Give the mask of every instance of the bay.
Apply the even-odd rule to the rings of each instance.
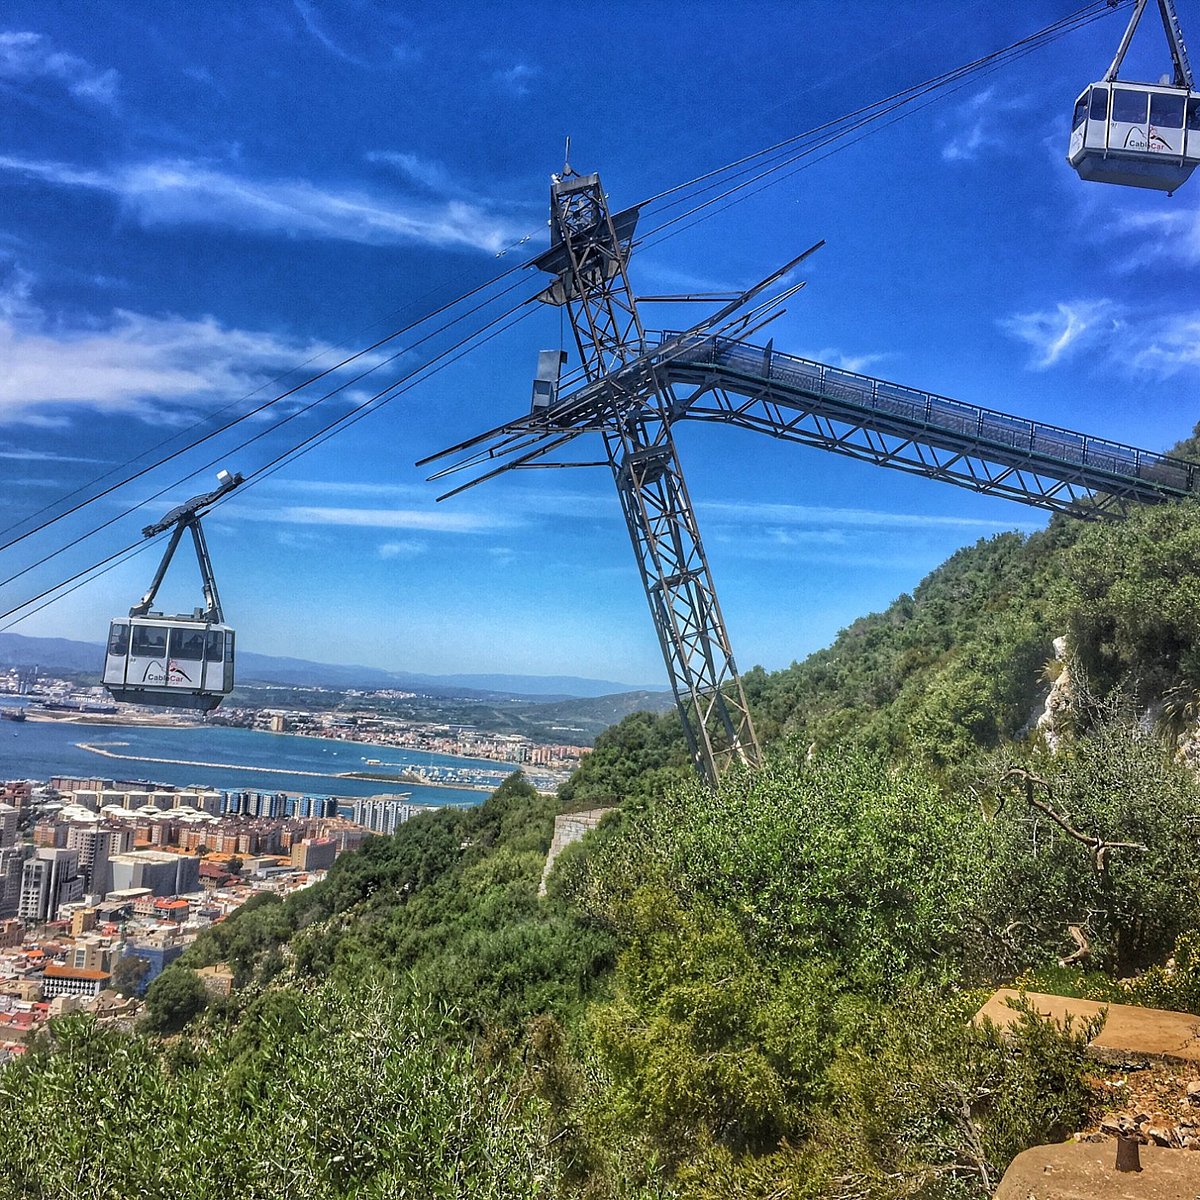
[[[228,791],[281,791],[301,794],[352,797],[410,792],[413,804],[469,806],[481,803],[488,792],[457,787],[337,778],[340,773],[356,771],[396,774],[415,766],[451,776],[458,770],[495,771],[497,781],[513,768],[508,764],[341,740],[261,732],[220,726],[178,728],[29,720],[22,722],[0,721],[0,779],[46,780],[55,774],[123,780],[143,780],[175,786],[201,785]],[[83,743],[106,753],[83,749]]]

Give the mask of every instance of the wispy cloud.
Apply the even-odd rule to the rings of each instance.
[[[377,553],[381,559],[388,560],[399,558],[410,558],[418,556],[426,552],[428,548],[426,543],[415,539],[391,540],[378,546]]]
[[[152,317],[124,310],[82,328],[67,328],[50,319],[30,302],[28,276],[19,276],[10,290],[0,285],[0,360],[6,364],[0,375],[0,420],[45,421],[52,411],[75,405],[102,411],[161,416],[174,405],[237,400],[299,362],[326,354],[328,347],[263,332],[229,328],[210,318]]]
[[[1013,132],[1013,114],[1031,107],[1032,97],[1020,95],[1000,95],[995,88],[987,88],[963,102],[943,124],[946,139],[941,152],[943,160],[949,162],[973,162],[986,153],[1001,150],[1008,144],[1003,134]]]
[[[385,199],[354,189],[322,189],[304,180],[260,179],[230,173],[202,163],[185,160],[161,160],[103,169],[88,169],[53,161],[0,156],[0,170],[55,186],[109,194],[144,225],[216,225],[254,233],[341,240],[373,245],[414,243],[497,252],[525,231],[515,223],[491,210],[486,201],[451,198],[439,200]]]
[[[399,529],[432,533],[473,534],[515,527],[519,522],[511,516],[484,512],[388,508],[363,508],[305,505],[270,508],[257,507],[242,514],[248,519],[298,525],[323,525],[371,529]]]
[[[727,553],[746,560],[832,565],[861,569],[926,570],[946,555],[948,545],[1016,529],[1027,532],[1041,528],[1038,522],[814,505],[796,505],[749,501],[707,502],[698,505],[711,543]]]
[[[1200,368],[1200,309],[1163,313],[1144,308],[1133,312],[1109,300],[1062,302],[1049,309],[1016,315],[1000,322],[1001,328],[1031,348],[1030,368],[1040,371],[1070,361],[1086,350],[1117,371],[1149,374],[1164,379],[1185,370]]]
[[[1189,266],[1200,265],[1200,206],[1174,207],[1169,211],[1153,211],[1127,212],[1120,214],[1110,230],[1115,237],[1129,239],[1130,251],[1125,266],[1127,270],[1145,269],[1165,260]]]
[[[1030,347],[1032,354],[1030,365],[1037,370],[1044,370],[1070,359],[1082,350],[1094,345],[1101,337],[1112,334],[1121,328],[1122,320],[1118,307],[1109,299],[1058,302],[1053,308],[1014,315],[1000,322],[1001,328]]]
[[[530,82],[536,77],[539,72],[538,68],[523,62],[518,62],[510,66],[496,70],[492,77],[495,82],[518,97],[525,97],[530,91]]]
[[[48,80],[60,85],[76,99],[110,108],[116,106],[119,77],[114,69],[100,69],[79,56],[56,49],[46,37],[37,33],[25,31],[0,32],[0,79],[20,84],[38,80]]]
[[[836,348],[826,347],[814,353],[803,356],[840,368],[847,371],[859,373],[867,371],[874,366],[895,356],[889,352],[847,354]]]
[[[337,58],[360,67],[365,65],[362,61],[344,49],[331,38],[325,30],[314,7],[305,0],[293,0],[293,4],[307,32],[318,42]]]
[[[715,519],[780,530],[800,528],[809,533],[817,529],[827,541],[832,536],[829,531],[838,529],[903,530],[956,530],[985,532],[998,532],[1015,529],[1033,530],[1041,527],[1041,523],[1003,520],[983,517],[913,513],[814,505],[799,505],[746,501],[701,502],[697,506],[701,512]]]
[[[444,195],[456,191],[458,187],[444,163],[434,160],[426,159],[414,154],[392,151],[373,151],[366,155],[367,161],[392,167],[406,179],[424,189]]]
[[[95,464],[104,463],[111,460],[82,456],[67,455],[46,451],[38,451],[26,449],[6,449],[0,448],[0,460],[23,462],[50,463],[74,463]]]
[[[1133,364],[1136,368],[1148,370],[1162,377],[1168,377],[1188,368],[1200,368],[1200,312],[1194,312],[1171,317],[1136,339]]]
[[[298,493],[308,497],[314,495],[345,497],[349,496],[370,498],[377,501],[386,499],[399,500],[415,500],[428,497],[428,488],[420,485],[347,480],[337,481],[296,478],[275,477],[262,485],[271,494],[287,496]]]

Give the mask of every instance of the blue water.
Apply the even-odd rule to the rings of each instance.
[[[343,771],[370,771],[394,775],[408,765],[446,769],[466,767],[506,772],[506,764],[329,739],[267,733],[224,727],[168,728],[28,720],[24,722],[0,721],[0,779],[27,778],[44,781],[55,775],[74,775],[121,780],[144,780],[176,786],[200,785],[226,790],[274,791],[351,797],[411,791],[411,803],[437,805],[472,805],[481,803],[487,793],[470,789],[333,778]],[[77,743],[88,743],[119,757],[109,757],[82,749]],[[234,768],[186,765],[190,763],[232,764]],[[132,758],[168,759],[174,762],[141,762]],[[378,759],[380,764],[368,766],[366,759]]]

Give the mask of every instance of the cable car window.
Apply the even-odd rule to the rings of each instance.
[[[204,658],[205,642],[204,630],[180,629],[172,629],[170,633],[170,658],[191,661],[200,661]]]
[[[166,629],[159,627],[140,625],[134,625],[132,636],[132,656],[137,657],[150,657],[157,658],[165,656],[166,642]]]
[[[1150,93],[1150,123],[1161,128],[1179,129],[1183,126],[1184,108],[1184,96],[1180,94]]]
[[[210,662],[219,662],[223,659],[224,645],[224,633],[219,630],[210,630],[207,635],[205,654],[206,660]]]
[[[110,632],[110,639],[107,652],[108,656],[125,656],[127,652],[129,643],[129,627],[126,623],[112,624]]]
[[[1072,129],[1078,128],[1083,122],[1087,115],[1087,103],[1085,98],[1081,97],[1077,102],[1075,108],[1072,121]]]
[[[1103,121],[1107,118],[1108,100],[1108,88],[1096,87],[1091,92],[1089,118],[1095,121]]]
[[[1187,105],[1187,128],[1192,131],[1200,131],[1200,99],[1194,98],[1188,100]]]
[[[1114,89],[1112,107],[1112,122],[1117,123],[1142,123],[1146,121],[1149,101],[1148,93],[1136,90]]]

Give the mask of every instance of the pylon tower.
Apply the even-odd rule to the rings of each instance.
[[[703,777],[714,783],[733,762],[758,765],[760,752],[671,430],[672,386],[649,364],[645,370],[622,371],[644,356],[647,340],[626,272],[638,210],[611,214],[598,174],[578,175],[568,166],[551,182],[551,246],[534,264],[555,277],[538,299],[566,309],[585,377],[590,384],[605,383],[602,408],[593,428],[601,433],[693,761]],[[611,377],[621,371],[620,385],[613,387]]]

